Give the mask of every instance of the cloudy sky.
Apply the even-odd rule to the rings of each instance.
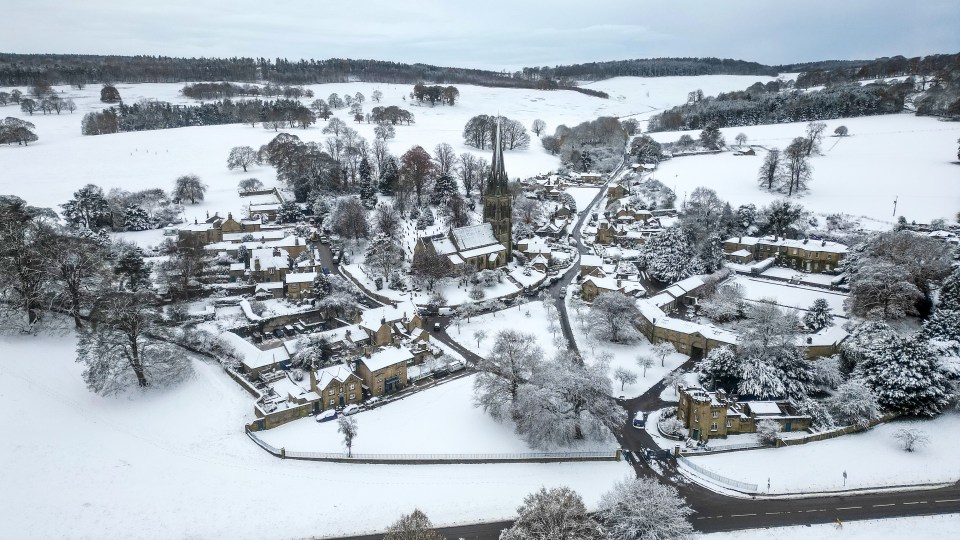
[[[898,54],[912,56],[960,51],[960,0],[744,0],[726,1],[704,0],[474,0],[368,0],[331,2],[324,0],[143,0],[34,0],[22,2],[1,1],[4,23],[0,38],[0,52],[43,52],[132,55],[285,57],[289,59],[347,57],[499,69],[660,56],[710,56],[736,58],[774,64],[827,59],[867,59]]]

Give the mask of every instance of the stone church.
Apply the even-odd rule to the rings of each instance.
[[[487,180],[485,192],[482,196],[483,204],[483,223],[475,225],[451,229],[446,235],[440,234],[419,239],[415,248],[414,257],[425,250],[445,257],[452,266],[459,267],[465,264],[472,264],[477,270],[498,268],[506,265],[512,258],[512,198],[509,191],[508,177],[505,171],[503,156],[500,125],[498,120],[495,134],[494,151],[490,175]]]

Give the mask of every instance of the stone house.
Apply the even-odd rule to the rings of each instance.
[[[310,372],[310,387],[320,398],[320,411],[335,408],[339,409],[351,404],[359,403],[364,399],[362,390],[363,380],[344,365],[336,365]]]
[[[506,247],[497,240],[491,223],[486,222],[478,225],[452,229],[447,236],[439,235],[418,238],[414,251],[414,257],[426,252],[430,252],[446,257],[449,264],[454,268],[460,268],[467,263],[478,270],[499,268],[507,264],[508,251]]]
[[[581,292],[583,301],[590,302],[602,294],[617,292],[630,296],[640,296],[645,293],[645,289],[638,282],[625,280],[612,277],[599,277],[591,275],[584,279],[581,285]]]
[[[360,315],[358,325],[366,331],[371,337],[371,344],[375,347],[381,347],[410,338],[416,329],[422,329],[423,321],[413,303],[406,301],[393,306],[385,306],[363,311]]]
[[[407,386],[407,364],[413,360],[414,355],[405,347],[397,346],[388,346],[361,358],[356,361],[356,372],[363,381],[371,396],[377,397],[396,393]]]
[[[300,299],[314,297],[314,290],[313,286],[314,280],[317,276],[317,272],[298,272],[296,273],[289,273],[285,275],[286,293],[287,297],[293,299]]]
[[[798,240],[782,238],[775,236],[758,237],[743,236],[728,238],[724,243],[724,252],[732,254],[745,250],[750,252],[754,260],[762,260],[773,257],[779,265],[807,272],[828,272],[836,270],[839,263],[846,255],[849,249],[846,245],[830,241],[806,239]]]
[[[725,438],[729,435],[756,432],[757,424],[760,420],[768,419],[776,421],[783,432],[802,431],[811,428],[812,418],[807,415],[799,414],[788,401],[749,401],[739,402],[736,397],[730,396],[723,391],[709,392],[698,386],[688,386],[679,388],[679,401],[677,411],[677,417],[687,430],[688,437],[698,441],[705,441],[715,438]]]
[[[595,271],[602,268],[603,264],[602,257],[598,256],[598,255],[582,254],[580,260],[580,276],[594,275]]]

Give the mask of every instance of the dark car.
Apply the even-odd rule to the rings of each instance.
[[[331,273],[328,267],[322,267],[322,273],[326,275],[328,275]]]
[[[284,336],[283,332],[281,329],[277,328],[278,329],[273,330],[272,334],[278,339],[282,339]]]

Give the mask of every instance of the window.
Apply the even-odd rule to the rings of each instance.
[[[719,412],[717,411],[713,411],[712,414],[712,418],[717,419],[719,415]]]
[[[335,390],[332,388],[328,390],[328,395],[332,396],[333,395],[334,395]]]
[[[694,418],[694,422],[699,422],[699,414],[697,413],[695,413]]]
[[[350,401],[351,400],[354,400],[356,395],[353,393],[352,392],[349,396]]]
[[[335,405],[335,399],[330,399],[329,401],[329,405],[331,406]]]
[[[726,427],[728,428],[732,428],[732,420],[729,420],[729,418],[726,422]]]
[[[714,421],[711,425],[711,431],[717,431],[718,429],[718,424],[715,422]]]
[[[355,388],[355,383],[351,383],[349,387],[350,390],[354,390]]]

